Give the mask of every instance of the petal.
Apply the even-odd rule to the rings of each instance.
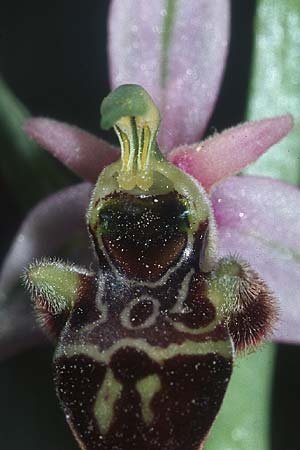
[[[119,157],[119,150],[99,138],[76,127],[52,119],[42,118],[33,118],[24,122],[24,131],[41,146],[45,148],[80,177],[94,183],[103,168],[114,161]]]
[[[291,114],[253,122],[249,122],[226,130],[220,134],[217,134],[198,144],[190,146],[182,146],[174,150],[169,154],[168,159],[178,167],[195,178],[208,190],[215,184],[226,178],[239,172],[245,167],[255,160],[271,146],[286,136],[293,126],[293,120]]]
[[[160,0],[153,2],[142,0],[138,2],[131,0],[116,0],[112,2],[109,26],[109,49],[112,87],[127,83],[136,83],[141,85],[150,93],[162,113],[162,124],[159,136],[159,143],[163,149],[168,150],[177,145],[194,142],[200,138],[206,126],[214,106],[222,77],[229,39],[229,4],[228,0],[177,0],[176,2]]]
[[[86,233],[85,212],[87,206],[91,188],[90,183],[82,183],[70,187],[55,194],[40,203],[31,211],[21,227],[9,251],[2,268],[0,275],[0,358],[22,347],[28,346],[36,338],[41,335],[35,325],[28,297],[26,303],[24,289],[20,290],[18,285],[24,268],[34,259],[46,256],[54,256],[71,240]],[[86,260],[92,261],[91,254]]]
[[[300,190],[286,183],[266,178],[247,176],[229,178],[213,190],[212,199],[219,235],[219,251],[220,257],[229,253],[237,253],[247,260],[268,284],[278,298],[280,309],[280,319],[276,326],[275,337],[279,341],[300,343],[300,301],[299,297],[300,287]]]
[[[21,227],[7,255],[0,274],[0,293],[7,292],[14,286],[25,266],[36,258],[55,255],[58,250],[68,241],[78,234],[86,229],[85,220],[85,212],[88,204],[91,187],[90,183],[81,183],[58,192],[39,203],[28,215]]]

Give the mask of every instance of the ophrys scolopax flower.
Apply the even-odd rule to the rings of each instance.
[[[217,260],[216,249],[216,228],[213,210],[206,192],[195,180],[167,161],[160,152],[156,140],[159,123],[159,113],[148,94],[138,85],[124,85],[112,92],[102,103],[102,124],[104,128],[114,127],[121,143],[121,158],[104,169],[98,178],[87,213],[87,225],[98,260],[98,273],[59,261],[43,260],[30,265],[25,276],[26,283],[32,294],[38,317],[45,328],[57,341],[54,363],[54,375],[57,391],[67,419],[81,448],[86,450],[169,449],[193,450],[201,448],[220,407],[231,375],[234,352],[257,345],[271,330],[276,313],[275,303],[267,286],[246,262],[232,256]]]

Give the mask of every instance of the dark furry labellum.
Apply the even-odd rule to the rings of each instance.
[[[257,345],[270,333],[276,312],[274,300],[266,285],[247,264],[231,256],[216,263],[214,216],[206,192],[190,177],[165,160],[157,147],[156,136],[159,124],[159,112],[146,92],[137,85],[124,85],[112,92],[102,103],[102,123],[105,128],[114,127],[121,144],[121,159],[104,169],[97,181],[87,214],[87,225],[99,263],[97,274],[56,260],[44,260],[33,264],[26,270],[25,281],[31,292],[39,320],[57,345],[54,360],[54,375],[57,393],[68,422],[81,449],[94,450],[201,450],[220,407],[231,375],[234,353]]]

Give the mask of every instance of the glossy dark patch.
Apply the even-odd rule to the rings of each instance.
[[[178,260],[186,245],[187,239],[187,231],[189,227],[189,213],[188,206],[182,197],[175,191],[168,194],[156,196],[135,196],[122,193],[116,194],[105,201],[99,213],[100,227],[99,231],[102,235],[102,239],[106,250],[117,267],[131,277],[146,280],[157,280],[172,265]]]

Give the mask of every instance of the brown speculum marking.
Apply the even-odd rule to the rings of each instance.
[[[127,275],[134,278],[153,281],[161,277],[180,257],[186,246],[187,240],[187,231],[189,227],[189,212],[185,200],[176,192],[171,192],[163,195],[136,196],[125,193],[113,194],[105,199],[99,213],[100,229],[104,246],[114,264]]]

